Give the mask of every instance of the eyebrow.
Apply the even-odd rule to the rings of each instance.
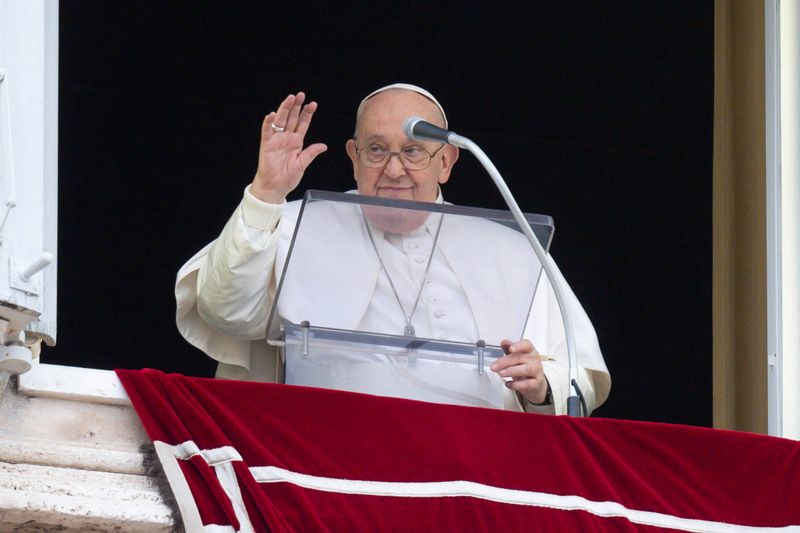
[[[380,140],[385,140],[385,136],[380,134],[374,134],[370,135],[366,135],[364,138],[365,141]]]
[[[388,144],[385,136],[381,134],[372,134],[366,136],[362,138],[357,138],[364,142],[368,142],[381,141]],[[419,146],[420,142],[411,138],[411,142],[404,146]]]

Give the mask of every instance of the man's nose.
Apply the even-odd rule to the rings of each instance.
[[[384,174],[388,176],[393,178],[397,178],[405,175],[406,171],[405,167],[403,165],[399,154],[392,153],[389,158],[384,169]]]

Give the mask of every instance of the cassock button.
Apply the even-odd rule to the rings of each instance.
[[[436,312],[435,310],[434,316],[437,318],[442,318],[447,315],[446,314],[445,312],[441,310],[437,310]]]
[[[425,262],[425,258],[421,257],[416,257],[415,260],[415,262],[421,264]]]

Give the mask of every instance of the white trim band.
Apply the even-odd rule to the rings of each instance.
[[[253,533],[254,530],[244,504],[232,462],[242,460],[241,456],[235,448],[228,446],[201,451],[194,441],[187,441],[177,445],[169,445],[161,441],[153,441],[158,456],[178,504],[186,530],[207,533],[231,533],[235,531],[233,527],[214,524],[203,526],[194,496],[176,460],[187,460],[199,455],[213,468],[223,490],[227,494],[241,529],[235,533]]]
[[[171,446],[172,452],[177,459],[186,460],[197,455],[201,455],[206,462],[211,466],[215,466],[234,461],[242,461],[243,459],[236,449],[230,446],[226,446],[212,449],[200,450],[194,441],[187,441],[180,444]]]
[[[258,483],[273,483],[286,482],[305,488],[336,493],[398,497],[472,497],[502,503],[550,508],[568,511],[579,510],[603,517],[621,517],[638,524],[700,532],[767,531],[800,531],[800,526],[770,527],[747,526],[695,519],[683,518],[667,514],[629,509],[616,502],[595,502],[579,496],[568,496],[501,488],[468,481],[430,482],[387,482],[352,480],[307,475],[272,466],[249,468]]]

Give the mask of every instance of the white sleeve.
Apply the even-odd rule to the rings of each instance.
[[[283,208],[258,201],[247,190],[242,202],[224,228],[220,236],[209,248],[206,261],[199,268],[197,286],[197,302],[198,312],[205,322],[226,334],[234,337],[251,340],[263,338],[271,302],[270,293],[274,294],[275,277],[274,268],[277,250],[278,234],[275,230]]]
[[[531,340],[538,351],[542,354],[544,371],[551,386],[555,414],[565,414],[567,410],[567,399],[570,391],[566,337],[560,309],[554,292],[543,271],[542,278],[537,289],[532,309],[525,332],[525,337]],[[589,413],[605,401],[610,391],[611,379],[600,349],[596,333],[587,314],[555,263],[552,262],[555,272],[555,282],[559,283],[566,301],[566,306],[572,318],[578,362],[578,383],[586,402]],[[538,407],[527,404],[524,409],[529,412],[543,412],[544,407]]]
[[[282,214],[283,206],[264,203],[252,196],[247,188],[242,201],[228,221],[219,237],[204,248],[184,265],[178,273],[175,291],[177,304],[176,321],[179,330],[186,340],[221,363],[250,368],[250,340],[264,337],[268,311],[274,289],[274,266],[279,235],[276,228]]]

